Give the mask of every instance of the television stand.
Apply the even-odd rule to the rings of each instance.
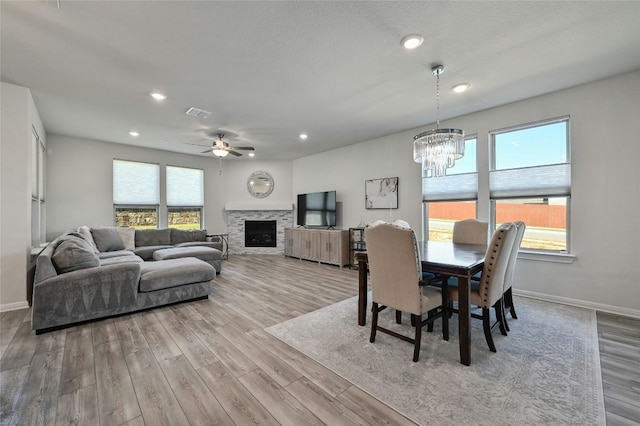
[[[349,234],[348,230],[317,228],[299,228],[285,228],[285,245],[284,252],[285,256],[292,257],[340,266],[350,265],[349,252]]]

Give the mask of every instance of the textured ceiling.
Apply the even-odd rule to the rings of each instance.
[[[199,155],[210,142],[209,134],[226,131],[230,145],[254,146],[259,159],[293,159],[435,122],[435,80],[429,69],[440,62],[447,68],[441,78],[441,117],[445,119],[631,71],[640,69],[640,2],[522,2],[435,2],[327,2],[297,1],[289,2],[137,1],[59,1],[45,1],[1,1],[1,80],[30,88],[47,132]],[[400,46],[401,37],[415,32],[424,35],[424,44],[410,52]],[[208,120],[184,115],[191,106],[213,112]],[[454,83],[471,82],[471,90],[459,96],[448,90]],[[148,96],[153,90],[165,93],[169,99],[159,103]],[[131,129],[142,133],[137,139],[127,135]],[[297,137],[302,131],[310,135],[305,142]]]

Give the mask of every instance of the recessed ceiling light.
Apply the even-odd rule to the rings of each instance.
[[[468,83],[460,83],[462,84],[458,84],[452,87],[451,90],[456,93],[460,93],[464,92],[470,88],[470,84]]]
[[[308,136],[306,133],[302,133],[299,135],[300,139],[305,140],[309,137]]]
[[[413,34],[411,35],[405,36],[401,41],[401,43],[405,49],[414,49],[421,45],[422,44],[424,40],[422,36],[418,34]]]
[[[140,133],[136,131],[130,131],[129,134],[130,135],[134,137],[136,137],[140,135]]]
[[[157,93],[157,92],[155,93],[151,93],[150,96],[157,100],[165,100],[166,98],[166,96],[161,93]]]
[[[249,153],[248,154],[249,157],[254,157],[255,155],[255,153],[253,152],[251,152]]]

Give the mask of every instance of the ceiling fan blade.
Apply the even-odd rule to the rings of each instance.
[[[229,154],[231,154],[235,156],[242,156],[242,154],[233,150],[228,150]]]
[[[254,147],[232,147],[233,149],[238,150],[248,150],[253,151],[255,150]]]
[[[210,149],[208,149],[204,151],[200,152],[203,153],[208,153],[212,151],[211,147]]]

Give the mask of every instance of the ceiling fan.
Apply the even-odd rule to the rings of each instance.
[[[254,151],[254,147],[233,147],[223,140],[225,133],[217,133],[218,139],[214,140],[213,144],[211,148],[201,152],[203,153],[212,152],[216,157],[222,158],[230,154],[237,156],[243,155],[237,151],[241,150]]]

